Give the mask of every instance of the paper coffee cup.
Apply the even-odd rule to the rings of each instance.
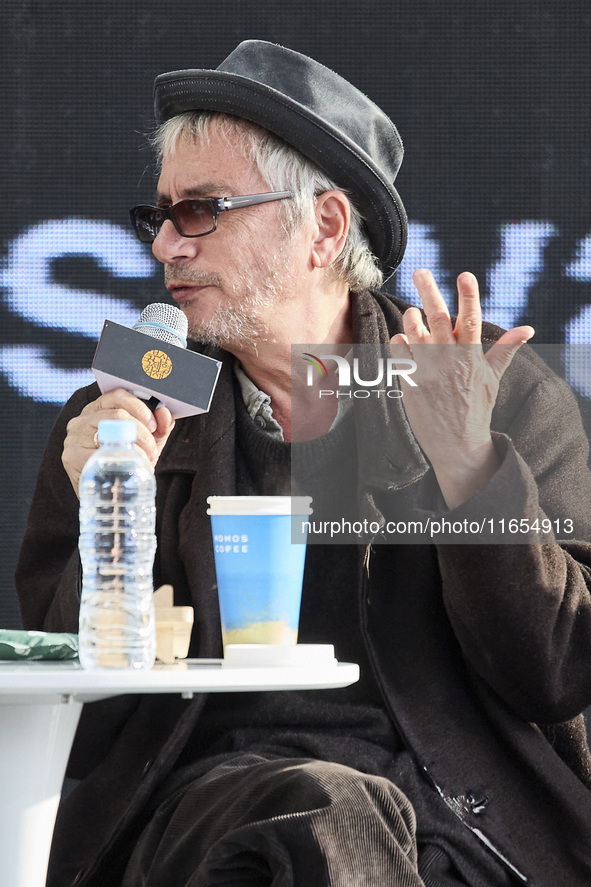
[[[212,496],[207,498],[211,520],[223,641],[224,645],[233,644],[257,644],[294,645],[297,638],[306,547],[306,522],[311,510],[311,497],[268,496],[264,497]]]

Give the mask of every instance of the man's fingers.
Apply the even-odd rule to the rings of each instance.
[[[157,422],[152,412],[145,402],[128,391],[121,388],[119,388],[101,395],[96,401],[88,405],[83,411],[94,412],[99,412],[111,410],[123,410],[129,414],[126,418],[132,418],[143,424],[149,431],[154,432],[157,428]]]
[[[99,422],[103,420],[133,420],[137,428],[137,444],[151,462],[155,462],[164,443],[174,424],[172,417],[168,409],[164,407],[157,410],[157,417],[143,401],[124,389],[116,389],[102,395],[84,408],[79,417],[71,421],[68,427],[68,437],[66,442],[68,446],[80,446],[85,448],[96,447],[96,436]]]
[[[412,344],[417,344],[426,341],[429,335],[429,332],[424,323],[422,314],[417,307],[410,307],[405,312],[402,319],[403,321],[404,337],[407,343]]]
[[[419,341],[431,341],[441,344],[454,342],[453,332],[448,307],[429,269],[418,269],[413,274],[413,282],[419,294],[427,320],[429,334]]]
[[[72,418],[68,424],[62,456],[62,462],[77,493],[80,473],[87,460],[98,445],[97,436],[99,422],[103,420],[119,420],[134,421],[137,429],[136,447],[144,454],[152,465],[156,463],[162,450],[175,423],[169,409],[163,406],[157,408],[154,415],[145,403],[124,389],[116,389],[101,396],[91,403],[86,405],[78,417]]]
[[[398,353],[406,355],[409,351],[408,344],[408,340],[405,334],[399,333],[393,336],[390,340],[391,346],[399,346]]]
[[[457,278],[458,298],[458,313],[454,332],[456,341],[460,344],[477,344],[481,342],[482,316],[478,283],[476,277],[469,272],[464,272]]]
[[[167,407],[163,405],[156,407],[154,414],[154,418],[157,423],[157,427],[154,432],[155,439],[159,442],[163,440],[166,440],[173,428],[175,423],[171,413]]]
[[[510,364],[521,345],[525,344],[533,336],[535,332],[533,328],[529,326],[521,326],[510,330],[504,333],[499,339],[487,352],[485,358],[499,380]]]
[[[98,442],[97,438],[99,422],[105,420],[133,421],[136,425],[137,433],[136,443],[145,453],[150,461],[155,461],[158,455],[156,442],[153,433],[140,421],[123,408],[113,408],[81,414],[78,418],[70,421],[64,448],[80,447],[86,450],[91,449],[96,449]]]

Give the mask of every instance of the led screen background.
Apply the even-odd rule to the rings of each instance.
[[[152,127],[151,94],[154,75],[168,70],[216,66],[241,40],[254,37],[274,41],[312,55],[353,82],[392,115],[406,146],[405,160],[397,184],[411,220],[408,254],[389,288],[411,299],[410,271],[425,264],[434,270],[453,309],[453,280],[466,267],[480,277],[486,317],[504,326],[526,321],[536,326],[538,343],[591,341],[590,95],[591,13],[586,0],[571,3],[397,2],[346,0],[282,0],[278,2],[144,0],[35,2],[4,0],[0,9],[3,201],[0,219],[0,397],[4,427],[0,447],[3,505],[0,515],[0,625],[14,628],[20,624],[13,588],[13,572],[43,445],[62,403],[77,386],[90,379],[88,369],[104,318],[130,324],[148,301],[165,300],[160,273],[148,250],[134,241],[127,224],[127,207],[153,198],[154,171],[144,135]],[[580,369],[572,387],[589,387],[588,373]]]

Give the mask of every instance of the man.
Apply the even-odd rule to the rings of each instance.
[[[196,617],[191,656],[219,656],[221,641],[206,496],[283,492],[289,479],[293,438],[312,477],[341,465],[341,477],[353,470],[357,501],[346,491],[345,503],[372,515],[380,525],[400,507],[468,526],[485,511],[496,521],[506,502],[529,527],[546,520],[544,532],[519,544],[385,544],[309,545],[307,555],[299,641],[334,643],[338,657],[361,663],[361,682],[341,691],[201,697],[190,703],[170,698],[129,699],[86,706],[69,770],[82,781],[61,807],[48,884],[118,885],[435,885],[588,884],[591,873],[591,762],[579,713],[591,702],[591,624],[587,449],[575,408],[565,389],[534,355],[516,347],[531,337],[532,329],[482,330],[477,283],[468,272],[458,278],[459,315],[453,323],[429,271],[414,274],[425,314],[376,290],[402,258],[406,234],[405,212],[393,185],[403,153],[398,134],[386,116],[351,85],[310,59],[269,43],[248,40],[215,71],[180,71],[156,79],[157,145],[161,154],[157,206],[133,210],[135,228],[164,266],[166,286],[189,320],[190,334],[224,360],[211,413],[174,423],[165,407],[152,412],[131,394],[120,389],[100,396],[95,385],[74,395],[56,425],[44,459],[18,571],[23,617],[28,627],[76,631],[80,588],[76,491],[81,470],[93,447],[101,418],[134,418],[140,444],[156,470],[159,545],[154,576],[173,584],[177,604],[192,604]],[[399,358],[416,360],[420,397],[403,383],[404,409],[339,408],[308,397],[303,417],[291,427],[291,342],[343,346],[391,343]],[[578,541],[555,542],[567,518]],[[255,194],[247,207],[219,199]]]

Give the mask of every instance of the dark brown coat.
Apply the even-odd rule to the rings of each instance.
[[[583,542],[509,545],[369,545],[359,607],[366,646],[388,709],[401,735],[448,805],[476,836],[506,859],[519,880],[546,887],[586,887],[591,881],[591,825],[590,762],[580,713],[591,701],[591,480],[586,465],[586,441],[572,396],[529,349],[522,349],[506,373],[494,416],[495,441],[502,463],[495,477],[471,501],[447,515],[458,521],[478,514],[505,515],[508,501],[514,517],[572,517]],[[86,777],[59,812],[50,887],[66,887],[82,868],[86,873],[77,883],[96,886],[116,882],[150,794],[166,777],[199,716],[203,698],[187,702],[170,696],[118,699],[86,707],[71,763],[71,774]],[[191,655],[221,655],[212,546],[205,501],[208,494],[231,494],[235,488],[235,432],[231,362],[226,359],[211,414],[179,421],[158,465],[158,551],[155,580],[173,583],[178,603],[191,603],[197,614]],[[30,628],[76,632],[79,595],[77,501],[60,462],[65,424],[98,394],[93,386],[74,395],[54,428],[42,466],[17,575],[24,622]],[[402,416],[364,414],[360,404],[355,420],[366,514],[377,519],[396,508],[396,499],[421,501],[431,473]],[[365,294],[357,299],[356,328],[361,341],[384,341],[400,328],[402,305],[389,297]]]

